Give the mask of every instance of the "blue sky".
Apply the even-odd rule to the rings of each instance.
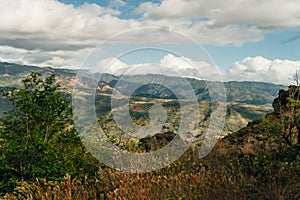
[[[217,64],[222,67],[227,68],[231,66],[234,61],[240,60],[246,57],[251,57],[262,56],[266,58],[274,60],[275,59],[282,59],[282,60],[286,59],[295,61],[300,60],[300,39],[296,39],[291,41],[288,41],[300,34],[300,29],[295,29],[297,30],[280,31],[270,34],[266,35],[264,39],[258,42],[248,43],[241,46],[229,45],[221,46],[203,45],[206,49],[214,59]]]
[[[300,69],[300,2],[293,0],[270,0],[266,1],[256,0],[207,0],[143,0],[135,1],[113,0],[21,0],[19,1],[1,1],[0,5],[2,9],[0,16],[0,61],[32,65],[71,68],[77,68],[84,64],[89,65],[97,65],[115,57],[129,50],[129,46],[139,48],[144,46],[169,47],[174,50],[181,48],[176,56],[170,56],[171,51],[138,51],[119,58],[117,66],[111,66],[115,68],[136,64],[163,63],[175,68],[182,64],[176,57],[181,57],[198,66],[207,61],[203,52],[193,44],[188,45],[186,40],[175,34],[180,33],[194,40],[206,50],[219,69],[225,80],[244,80],[263,81],[288,84],[294,72]],[[109,38],[112,46],[99,49],[101,59],[95,59],[90,63],[83,63],[92,51]],[[146,27],[156,27],[156,30],[130,31],[142,29]],[[130,34],[123,32],[128,30]],[[114,38],[110,38],[121,33]]]
[[[292,41],[289,41],[300,34],[300,28],[296,27],[276,31],[265,35],[263,39],[257,42],[252,42],[246,43],[240,46],[234,45],[203,45],[216,64],[224,69],[231,67],[232,63],[236,61],[241,60],[246,57],[251,57],[262,56],[269,59],[286,59],[295,61],[300,60],[300,39],[296,39]],[[116,1],[110,0],[59,0],[62,2],[67,4],[71,4],[77,7],[85,3],[94,3],[104,7],[109,7],[119,9],[122,13],[118,16],[123,19],[137,19],[141,16],[133,11],[140,5],[145,2],[151,2],[155,4],[161,3],[161,0],[155,0],[149,1],[145,0],[133,1],[126,1],[124,6],[119,5]]]
[[[60,0],[60,2],[62,2],[66,4],[71,4],[77,7],[85,3],[92,3],[97,4],[104,7],[109,7],[118,9],[122,12],[121,13],[120,17],[124,19],[137,18],[140,16],[133,12],[134,8],[137,8],[141,3],[146,2],[148,1],[146,0],[138,0],[122,1],[127,4],[125,6],[121,6],[119,2],[118,4],[118,1],[108,0]],[[151,2],[155,3],[159,3],[162,1],[158,0],[153,0]]]
[[[204,45],[204,47],[221,67],[229,67],[234,61],[239,60],[247,56],[264,56],[270,59],[283,59],[300,60],[300,40],[288,41],[300,34],[300,28],[296,28],[288,30],[278,30],[278,32],[267,34],[263,40],[258,42],[248,43],[241,46],[232,45],[218,46],[208,45]],[[85,3],[94,3],[106,7],[110,7],[120,9],[121,13],[120,18],[127,19],[141,17],[135,13],[134,14],[134,9],[138,7],[142,3],[148,0],[130,1],[126,1],[126,6],[121,6],[111,0],[59,0],[62,2],[67,4],[71,4],[75,6],[79,6]],[[152,0],[153,3],[158,4],[162,1],[159,0]]]

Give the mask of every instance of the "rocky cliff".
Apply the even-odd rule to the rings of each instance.
[[[274,99],[274,101],[272,105],[274,109],[274,113],[278,115],[282,115],[282,114],[287,112],[288,110],[287,111],[288,98],[291,98],[299,100],[300,98],[300,87],[298,86],[292,85],[288,87],[288,90],[281,89],[278,94],[278,97]]]
[[[300,115],[292,114],[289,105],[289,98],[299,100],[300,92],[300,87],[294,86],[289,86],[287,91],[282,89],[278,92],[278,97],[274,99],[273,105],[274,111],[263,118],[248,123],[247,127],[244,128],[237,132],[227,136],[219,140],[215,147],[209,156],[226,157],[230,157],[236,156],[242,154],[258,154],[263,151],[273,152],[285,146],[291,146],[297,143],[292,139],[298,136],[297,124],[292,121],[296,120],[300,121]],[[291,140],[289,142],[287,136],[291,136]]]

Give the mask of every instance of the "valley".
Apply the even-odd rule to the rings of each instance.
[[[273,110],[271,104],[280,89],[283,89],[287,86],[255,82],[224,82],[226,94],[226,102],[227,109],[226,122],[224,126],[224,135],[232,133],[246,126],[248,122],[255,120],[264,116]],[[122,85],[117,85],[120,90],[126,91],[126,88],[130,88],[133,83],[141,85],[133,94],[121,94],[125,96],[131,95],[131,113],[135,121],[147,121],[147,114],[149,107],[157,103],[162,104],[167,112],[168,118],[168,123],[175,123],[179,110],[178,102],[176,102],[176,96],[167,88],[160,85],[151,84],[143,85],[144,82],[151,80],[156,80],[167,79],[170,84],[180,86],[176,77],[162,77],[162,75],[137,75],[125,78],[128,81],[122,81]],[[38,72],[42,74],[48,74],[53,73],[57,74],[57,81],[62,87],[63,93],[70,95],[76,82],[76,70],[43,68],[6,63],[0,63],[0,88],[18,87],[22,84],[22,80],[32,71]],[[118,89],[114,89],[120,77],[108,74],[98,75],[101,79],[98,83],[98,88],[96,96],[96,109],[99,113],[99,117],[110,118],[110,98],[113,92],[117,93]],[[187,78],[193,89],[199,101],[200,121],[198,125],[199,129],[197,135],[201,135],[200,133],[205,131],[209,123],[210,107],[209,91],[206,85],[205,81]],[[0,98],[0,110],[4,110],[10,107],[8,102]],[[176,123],[171,125],[176,128]]]

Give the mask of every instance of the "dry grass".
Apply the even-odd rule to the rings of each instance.
[[[124,173],[117,171],[106,170],[99,173],[99,179],[81,182],[66,175],[63,181],[57,182],[38,181],[32,184],[23,183],[17,188],[15,193],[11,195],[6,195],[5,199],[9,200],[18,199],[62,200],[114,199],[130,199],[134,200],[139,199],[214,199],[282,199],[300,199],[300,187],[299,174],[290,174],[283,168],[279,169],[276,174],[272,174],[272,177],[268,177],[267,183],[259,182],[254,175],[245,175],[240,169],[234,170],[224,167],[213,170],[203,167],[196,173],[182,173],[168,175],[164,172],[159,172],[159,174],[151,173],[138,174]]]
[[[52,182],[44,180],[39,180],[33,183],[21,182],[13,194],[6,195],[4,199],[8,200],[21,199],[31,200],[35,199],[44,200],[94,200],[98,199],[143,200],[151,199],[155,200],[166,199],[211,199],[215,200],[228,199],[254,199],[269,200],[294,199],[300,199],[300,161],[289,163],[274,163],[268,164],[261,168],[254,165],[246,165],[239,162],[233,162],[226,159],[204,160],[198,160],[198,151],[190,150],[185,153],[180,159],[171,165],[159,171],[139,174],[129,173],[125,173],[107,168],[100,170],[96,176],[91,180],[84,180],[80,181],[67,175],[62,182]]]

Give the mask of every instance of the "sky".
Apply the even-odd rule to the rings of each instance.
[[[138,69],[135,73],[145,72],[150,73],[164,69],[170,69],[181,75],[190,76],[196,73],[193,67],[200,71],[201,76],[207,79],[215,79],[217,72],[222,80],[253,81],[261,81],[287,85],[293,83],[293,76],[300,67],[300,0],[294,0],[209,0],[139,0],[135,1],[113,0],[18,0],[12,1],[0,0],[0,61],[29,65],[45,66],[65,68],[82,68],[86,67],[118,74],[130,69]],[[154,63],[157,67],[153,70]]]

